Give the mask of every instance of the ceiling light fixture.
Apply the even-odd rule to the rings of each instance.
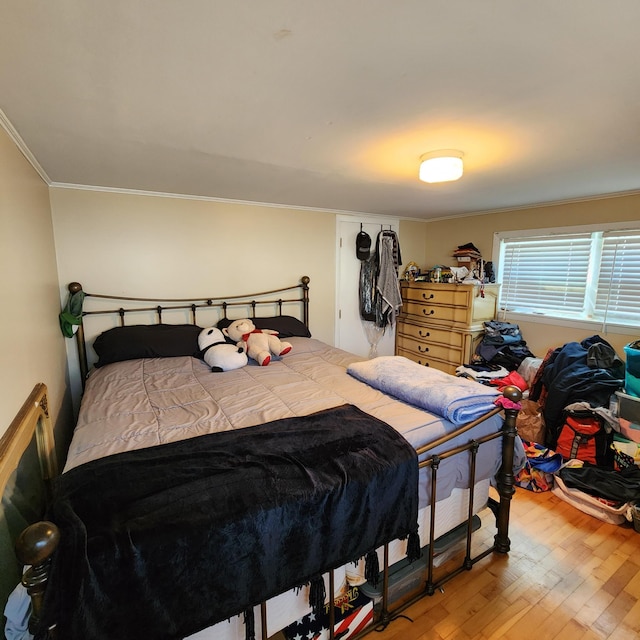
[[[456,150],[440,150],[424,154],[420,159],[420,165],[419,176],[420,180],[429,183],[434,183],[452,181],[459,179],[463,174],[463,153]]]

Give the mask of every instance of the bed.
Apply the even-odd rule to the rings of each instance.
[[[122,298],[86,293],[78,283],[70,284],[66,319],[75,330],[84,393],[76,428],[46,521],[27,529],[19,542],[20,556],[29,563],[37,548],[35,574],[24,581],[35,594],[33,629],[54,629],[63,637],[152,637],[208,639],[267,638],[365,580],[381,583],[382,597],[373,625],[387,625],[412,599],[395,608],[388,595],[388,566],[422,555],[427,558],[427,579],[417,598],[434,590],[490,553],[509,552],[508,521],[512,495],[518,390],[510,386],[502,396],[478,384],[436,372],[431,382],[396,356],[368,361],[314,339],[309,331],[309,279],[305,276],[296,285],[257,294],[197,300],[156,300]],[[258,327],[276,329],[292,346],[291,352],[263,368],[252,362],[238,370],[213,373],[192,347],[200,329],[240,317],[251,317]],[[435,541],[464,523],[467,551],[461,564],[441,576],[437,570]],[[439,415],[420,406],[424,389],[447,388],[463,383],[465,401],[456,413]],[[490,502],[496,516],[496,534],[492,546],[471,558],[472,517]],[[334,638],[334,607],[328,607],[330,638]],[[498,502],[488,500],[492,483],[498,489]],[[106,605],[117,600],[117,617]],[[399,377],[401,386],[389,387],[389,380]]]

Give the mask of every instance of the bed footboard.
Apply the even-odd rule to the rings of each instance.
[[[497,527],[494,550],[499,553],[506,553],[510,550],[509,525],[511,499],[515,492],[515,477],[513,472],[514,460],[515,440],[517,433],[516,423],[522,394],[519,388],[509,385],[503,392],[503,397],[513,405],[504,409],[505,417],[502,433],[503,443],[501,468],[497,476],[497,488],[500,498],[496,513]]]
[[[380,629],[385,627],[411,605],[426,595],[431,595],[446,582],[462,571],[470,570],[476,562],[493,552],[504,554],[510,550],[509,523],[511,500],[515,492],[515,477],[513,471],[515,438],[517,434],[516,420],[522,395],[518,388],[510,386],[503,391],[504,404],[477,420],[459,429],[454,433],[418,450],[422,454],[456,436],[499,412],[504,411],[504,420],[501,430],[477,440],[472,440],[466,445],[456,447],[440,454],[431,456],[421,462],[419,466],[430,466],[433,475],[431,504],[435,505],[435,484],[438,467],[442,459],[466,451],[471,452],[471,478],[475,472],[475,455],[482,444],[496,438],[502,438],[502,457],[500,470],[496,477],[496,484],[499,500],[490,505],[495,515],[497,532],[492,547],[485,550],[475,557],[470,557],[472,528],[473,490],[473,481],[470,488],[469,515],[467,523],[467,551],[462,565],[435,581],[433,575],[433,545],[429,545],[428,578],[424,588],[420,593],[393,609],[389,609],[388,594],[388,552],[386,546],[384,556],[382,609],[373,625],[356,637],[363,635],[374,628]],[[25,574],[23,582],[32,598],[33,611],[32,626],[36,624],[46,586],[52,556],[58,544],[59,534],[57,527],[51,522],[39,522],[27,528],[21,535],[16,546],[18,557],[25,565],[32,565]],[[261,607],[263,639],[266,640],[266,607],[264,602]],[[431,533],[433,534],[436,509],[432,506],[431,521]],[[331,571],[329,597],[333,597],[333,576]],[[52,640],[56,638],[55,628],[49,628],[49,636]],[[330,626],[330,640],[335,638],[333,626]]]
[[[442,575],[436,579],[434,575],[434,545],[430,544],[428,549],[427,576],[424,592],[404,603],[396,612],[402,611],[425,595],[432,595],[447,582],[460,573],[471,569],[475,563],[493,552],[506,553],[510,550],[509,525],[511,499],[515,492],[515,477],[513,471],[515,441],[517,434],[516,422],[523,393],[516,386],[508,386],[503,391],[500,405],[490,412],[460,428],[451,434],[418,449],[418,453],[427,456],[419,465],[431,468],[431,491],[430,540],[435,540],[436,504],[436,493],[439,464],[445,459],[466,452],[470,452],[470,476],[468,517],[466,521],[466,552],[461,565]],[[497,532],[492,546],[472,558],[471,551],[473,520],[474,489],[476,468],[476,458],[479,448],[485,443],[498,438],[502,439],[502,452],[500,468],[496,476],[496,485],[499,501],[489,498],[489,505],[495,517]],[[454,447],[442,453],[429,455],[430,451],[465,432],[501,411],[505,414],[502,427],[499,431],[477,439],[470,439],[467,444]]]

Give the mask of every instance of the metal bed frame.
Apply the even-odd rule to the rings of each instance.
[[[518,388],[509,385],[503,392],[510,408],[497,407],[478,419],[460,427],[453,432],[417,449],[419,467],[431,469],[431,503],[427,571],[427,579],[421,591],[393,608],[389,600],[389,549],[387,544],[383,547],[382,602],[373,623],[353,638],[362,637],[374,629],[383,629],[406,609],[424,596],[432,595],[446,583],[462,572],[470,570],[477,562],[492,553],[507,554],[510,548],[509,530],[510,502],[515,492],[515,480],[513,471],[516,419],[522,394]],[[441,576],[435,577],[433,540],[436,520],[436,490],[439,465],[445,458],[469,452],[470,476],[468,517],[466,521],[466,546],[464,558],[460,564]],[[132,302],[170,303],[166,305],[139,306],[83,311],[81,316],[115,314],[120,317],[120,324],[124,327],[125,319],[135,312],[152,312],[161,325],[165,311],[184,310],[190,311],[192,324],[196,324],[198,310],[217,308],[226,319],[228,308],[241,307],[250,311],[252,317],[256,317],[257,309],[275,307],[281,314],[284,304],[299,303],[303,322],[308,328],[309,312],[309,277],[303,276],[297,285],[281,289],[276,289],[249,296],[215,297],[199,299],[147,299],[85,293],[85,297]],[[473,512],[476,458],[479,449],[483,444],[497,438],[502,438],[501,469],[495,478],[499,501],[490,500],[489,505],[495,517],[497,532],[492,546],[472,557]],[[41,608],[51,558],[59,541],[59,532],[55,524],[48,522],[39,522],[27,528],[18,539],[16,549],[20,561],[27,565],[34,565],[24,575],[23,582],[32,598],[33,615],[30,627],[35,628]],[[500,430],[437,454],[430,454],[435,448],[443,445],[500,412],[504,412],[504,421]],[[83,322],[75,332],[83,384],[89,369]],[[260,607],[262,622],[262,640],[267,640],[266,601]],[[329,604],[335,601],[334,570],[329,572]],[[334,606],[329,606],[329,636],[334,640]],[[69,284],[70,295],[82,291],[82,286],[76,282]],[[46,389],[38,405],[46,407]],[[55,629],[50,629],[50,637],[56,638]],[[287,292],[290,297],[272,297]]]

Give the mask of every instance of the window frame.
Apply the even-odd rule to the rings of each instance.
[[[640,234],[640,220],[617,222],[583,225],[576,225],[548,228],[526,229],[494,232],[493,239],[492,258],[496,275],[496,282],[501,284],[497,314],[498,318],[502,320],[509,319],[516,322],[529,322],[589,330],[596,329],[613,333],[627,334],[637,332],[640,326],[640,310],[638,316],[638,322],[634,324],[615,322],[604,319],[571,318],[547,312],[543,313],[539,312],[511,311],[505,310],[500,303],[504,284],[502,283],[503,265],[500,260],[502,240],[525,239],[540,236],[559,236],[584,233],[636,231]],[[586,295],[596,296],[596,290],[594,286]]]

